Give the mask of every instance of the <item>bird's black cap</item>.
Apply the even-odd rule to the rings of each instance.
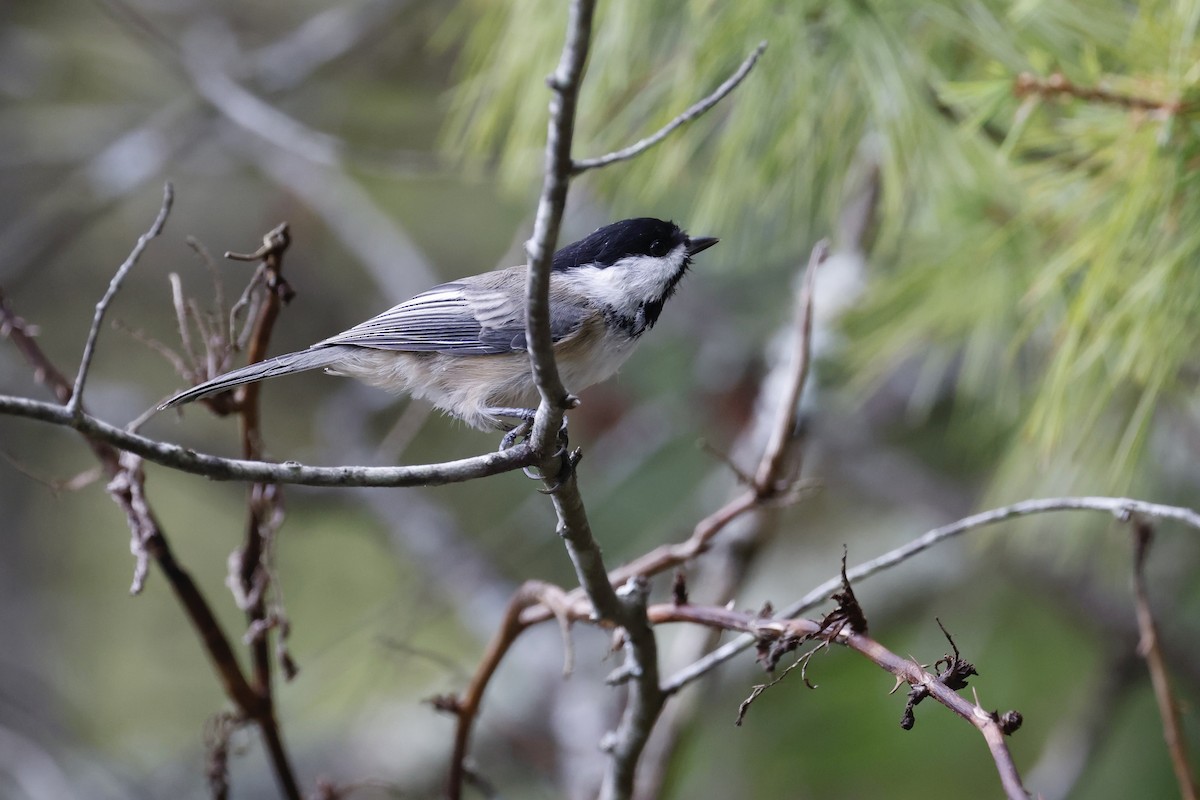
[[[616,222],[602,227],[583,239],[557,251],[553,260],[553,269],[563,271],[589,264],[601,267],[608,267],[629,256],[664,256],[681,243],[688,241],[687,234],[672,222],[651,218],[633,218]]]

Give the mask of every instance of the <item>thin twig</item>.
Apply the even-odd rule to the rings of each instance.
[[[782,406],[777,415],[777,423],[772,430],[755,476],[755,487],[761,496],[773,494],[778,490],[777,481],[788,453],[787,445],[796,427],[796,409],[807,381],[811,359],[811,345],[813,322],[813,289],[817,268],[828,259],[829,241],[822,240],[813,247],[798,294],[797,317],[794,327],[795,341],[791,350],[792,365],[789,371],[790,379],[787,389],[778,399]]]
[[[148,231],[139,237],[133,250],[114,275],[105,293],[96,307],[90,330],[84,348],[80,366],[75,380],[71,397],[66,406],[68,412],[74,415],[80,412],[84,388],[94,355],[99,331],[108,308],[128,273],[138,261],[149,242],[161,233],[172,205],[174,196],[172,184],[168,181],[164,186],[162,204],[154,222]]]
[[[571,171],[573,175],[578,175],[588,170],[605,166],[634,158],[667,138],[674,130],[704,114],[738,86],[748,75],[769,44],[764,39],[743,62],[736,71],[713,92],[684,111],[655,133],[623,149],[602,156],[573,161]]]
[[[1178,99],[1168,100],[1124,94],[1096,86],[1080,86],[1072,82],[1058,71],[1043,79],[1024,71],[1013,82],[1013,95],[1020,99],[1036,94],[1045,97],[1067,96],[1091,102],[1113,105],[1127,109],[1155,113],[1163,117],[1178,115],[1190,107]]]
[[[172,271],[167,277],[171,287],[172,302],[179,331],[181,345],[190,365],[188,369],[181,372],[184,377],[193,378],[192,372],[199,363],[199,357],[193,345],[189,322],[191,311],[184,293],[180,276]]]
[[[214,295],[212,327],[216,330],[220,330],[226,317],[226,302],[224,284],[218,267],[211,254],[201,241],[192,236],[188,236],[185,241],[205,267],[209,275]]]
[[[1157,504],[1129,498],[1082,496],[1028,500],[982,512],[932,530],[902,546],[851,569],[847,574],[850,580],[856,582],[902,563],[943,541],[977,529],[1013,518],[1043,513],[1079,510],[1098,511],[1111,514],[1121,521],[1127,521],[1133,514],[1176,521],[1200,531],[1200,513],[1190,508]],[[753,638],[739,637],[675,673],[664,685],[664,691],[674,692],[753,645]],[[783,610],[779,616],[791,617],[804,613],[822,602],[842,584],[839,576],[823,583]]]
[[[1132,579],[1137,621],[1140,634],[1138,650],[1146,662],[1163,726],[1163,734],[1179,787],[1181,800],[1197,800],[1197,787],[1188,756],[1187,739],[1181,722],[1179,708],[1172,686],[1159,638],[1157,627],[1151,607],[1145,580],[1144,569],[1154,531],[1149,523],[1135,515],[1132,521],[1134,544]]]
[[[481,706],[483,697],[493,675],[515,641],[528,626],[521,623],[520,616],[523,610],[533,604],[543,604],[555,610],[563,629],[564,643],[564,671],[569,668],[571,657],[571,645],[569,637],[569,618],[564,604],[565,594],[558,586],[538,581],[526,581],[513,595],[508,604],[501,625],[489,645],[466,690],[458,697],[437,699],[434,705],[456,713],[457,720],[453,754],[451,760],[446,792],[448,800],[457,800],[461,797],[466,775],[466,759],[473,725]]]

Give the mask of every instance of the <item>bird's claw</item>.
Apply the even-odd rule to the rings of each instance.
[[[528,421],[523,421],[512,428],[505,433],[498,448],[501,452],[511,448],[517,444],[518,440],[528,436],[532,430],[532,424]]]
[[[560,467],[553,483],[549,486],[538,489],[539,492],[547,495],[552,494],[562,487],[571,476],[582,457],[582,451],[579,447],[568,453],[565,447],[560,447],[552,457],[560,458]],[[539,479],[545,479],[541,475]]]

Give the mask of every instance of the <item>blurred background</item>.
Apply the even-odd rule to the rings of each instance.
[[[600,0],[574,152],[596,156],[647,135],[716,86],[765,38],[770,46],[748,80],[716,109],[637,160],[587,174],[573,184],[562,243],[624,216],[657,215],[722,243],[699,259],[658,326],[618,377],[587,392],[571,423],[585,501],[611,566],[686,535],[733,491],[733,473],[711,450],[754,464],[741,433],[755,421],[758,385],[778,358],[797,273],[817,239],[832,237],[835,255],[819,275],[814,375],[803,401],[804,473],[818,488],[689,572],[693,601],[784,606],[836,572],[844,544],[852,566],[981,507],[1058,494],[1121,494],[1197,507],[1200,215],[1197,2],[1114,4],[1102,0],[830,3]],[[0,287],[62,371],[75,373],[95,302],[174,182],[175,208],[113,305],[89,382],[88,405],[100,418],[123,425],[184,384],[145,338],[179,346],[168,275],[204,308],[214,294],[210,271],[186,242],[248,253],[281,220],[292,226],[284,273],[297,293],[275,330],[274,352],[303,348],[442,280],[521,262],[540,183],[550,73],[562,44],[566,3],[532,0],[203,3],[190,0],[14,1],[0,9]],[[307,792],[323,781],[370,796],[438,796],[453,728],[425,699],[464,688],[513,588],[529,577],[575,586],[548,503],[520,473],[465,484],[427,490],[358,491],[288,487],[274,565],[300,675],[277,690],[280,723]],[[198,641],[158,573],[132,598],[128,529],[80,439],[62,429],[0,417],[0,796],[19,798],[205,797],[205,733],[226,702]],[[1176,791],[1148,679],[1135,651],[1128,529],[1099,514],[1034,517],[948,543],[855,588],[880,642],[930,664],[947,650],[936,615],[982,675],[972,681],[984,707],[1021,710],[1026,725],[1010,742],[1030,788],[1048,798],[1170,796]],[[850,652],[829,651],[809,664],[810,691],[795,677],[764,694],[735,729],[737,704],[763,676],[746,654],[683,694],[643,764],[649,792],[668,798],[1000,796],[984,742],[943,708],[924,703],[907,733],[891,677]],[[604,760],[596,745],[620,712],[621,692],[606,687],[608,637],[579,626],[575,674],[563,681],[561,641],[547,625],[520,640],[486,698],[473,749],[475,769],[504,797],[589,797]],[[351,382],[310,373],[264,386],[264,440],[271,457],[313,463],[420,463],[467,456],[495,447],[494,438]],[[227,555],[241,543],[246,489],[148,466],[147,490],[173,546],[237,640],[245,623],[225,585]],[[1196,532],[1164,525],[1149,559],[1149,580],[1191,739],[1200,738]],[[237,454],[236,426],[191,406],[148,423],[145,434],[223,455]],[[275,796],[255,732],[233,736],[233,797]],[[12,344],[0,341],[0,393],[46,397]],[[699,652],[686,631],[660,631],[668,674]],[[252,272],[245,263],[216,261],[226,297],[236,298]]]

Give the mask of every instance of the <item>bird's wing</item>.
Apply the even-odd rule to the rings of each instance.
[[[443,284],[417,295],[379,315],[321,342],[315,346],[350,345],[383,350],[438,352],[459,355],[490,355],[526,350],[523,296],[515,297],[494,287],[496,280],[481,280],[477,278]],[[579,328],[584,314],[580,311],[551,314],[552,339],[557,342]]]

